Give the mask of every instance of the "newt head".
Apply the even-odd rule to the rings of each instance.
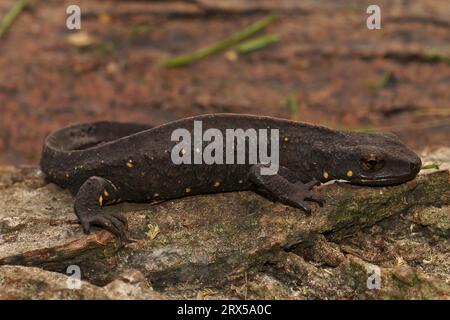
[[[312,161],[317,177],[322,183],[333,179],[344,180],[354,184],[373,186],[383,186],[399,184],[414,179],[421,168],[421,161],[419,157],[399,140],[395,135],[388,133],[379,133],[345,132],[334,141],[319,141],[313,144]]]

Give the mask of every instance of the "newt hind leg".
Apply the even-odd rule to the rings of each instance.
[[[119,192],[115,186],[108,180],[97,176],[93,176],[86,180],[77,192],[75,202],[75,211],[80,221],[83,231],[88,234],[92,226],[99,227],[105,229],[124,240],[127,240],[126,231],[125,233],[127,221],[123,214],[115,212],[111,213],[102,210],[102,207],[108,204],[116,203],[121,201]]]

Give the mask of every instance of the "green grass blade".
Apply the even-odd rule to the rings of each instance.
[[[236,47],[235,51],[239,53],[246,53],[257,50],[261,49],[271,44],[276,43],[280,40],[277,34],[269,34],[263,36],[252,39],[244,42],[240,44]]]
[[[440,169],[440,165],[442,164],[438,163],[431,163],[429,164],[423,165],[421,169],[423,170],[426,169],[435,169],[439,170]]]
[[[170,59],[163,63],[162,66],[167,68],[171,68],[184,66],[192,63],[222,51],[252,36],[260,31],[264,29],[274,21],[278,15],[272,14],[256,22],[237,33],[221,41],[191,53]]]
[[[30,0],[20,0],[13,5],[13,6],[0,22],[0,38],[4,35],[15,20],[17,17],[24,9],[28,4]]]

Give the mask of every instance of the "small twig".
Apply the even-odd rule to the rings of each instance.
[[[430,108],[422,110],[416,110],[412,111],[414,115],[418,117],[425,116],[437,116],[446,117],[450,116],[450,109],[446,108],[442,107],[444,108]]]
[[[258,21],[237,33],[221,41],[204,48],[198,50],[189,54],[184,55],[170,59],[163,63],[162,66],[168,68],[179,67],[187,65],[222,51],[234,45],[264,29],[274,21],[277,17],[277,15],[273,14]]]
[[[15,20],[17,17],[25,8],[29,3],[29,0],[20,0],[13,5],[13,6],[0,22],[0,38],[4,35]]]
[[[426,53],[425,52],[424,59],[427,61],[434,62],[438,61],[439,62],[443,62],[447,64],[450,64],[450,56],[442,52],[436,50],[432,50]]]
[[[248,294],[248,279],[247,272],[245,272],[244,275],[245,282],[244,295],[244,299],[247,300]]]

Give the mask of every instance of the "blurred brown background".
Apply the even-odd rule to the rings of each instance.
[[[450,131],[450,6],[448,0],[414,1],[323,1],[269,0],[115,1],[64,1],[32,1],[17,18],[0,40],[0,164],[38,163],[44,137],[52,130],[71,123],[99,120],[135,121],[157,124],[192,115],[215,112],[232,112],[271,115],[339,128],[365,130],[387,130],[395,132],[410,146],[419,151],[426,147],[449,145]],[[220,41],[273,12],[279,13],[279,18],[257,35],[278,34],[278,42],[244,54],[229,49],[185,67],[170,69],[159,66],[167,59]],[[81,33],[66,29],[66,7],[72,4],[80,5],[82,14]],[[378,4],[382,11],[382,30],[368,30],[366,26],[368,4]],[[1,0],[0,17],[4,16],[17,1]]]

